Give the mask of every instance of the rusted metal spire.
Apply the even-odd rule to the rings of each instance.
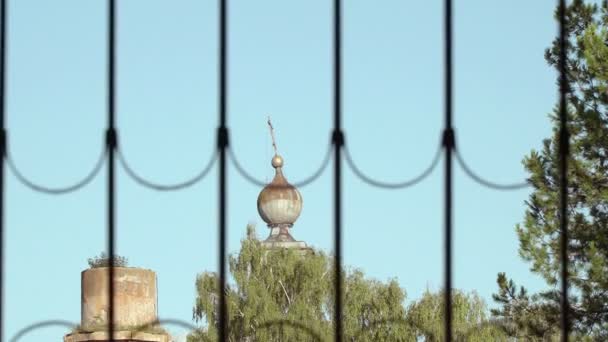
[[[304,241],[297,241],[291,236],[290,231],[294,223],[298,218],[301,212],[303,203],[301,195],[297,188],[287,182],[282,172],[282,168],[284,164],[284,160],[278,153],[274,130],[269,116],[267,122],[269,128],[275,154],[271,160],[271,164],[275,170],[275,175],[272,181],[262,189],[258,197],[257,204],[258,212],[270,229],[270,235],[266,240],[262,241],[262,245],[266,248],[291,248],[295,249],[301,253],[307,253],[310,249]]]
[[[273,150],[274,148],[275,155],[278,155],[278,151],[277,149],[275,137],[274,133],[274,129],[271,122],[270,116],[268,116],[268,120],[267,121],[269,128],[272,140]]]

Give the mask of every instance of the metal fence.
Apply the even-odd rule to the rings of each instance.
[[[115,255],[115,198],[116,194],[115,173],[117,160],[131,178],[141,185],[157,191],[173,191],[189,187],[204,178],[217,161],[219,169],[218,214],[218,265],[221,288],[225,288],[227,277],[226,273],[227,215],[227,165],[230,160],[238,172],[246,179],[256,185],[266,184],[250,175],[239,162],[229,146],[229,129],[227,119],[228,88],[227,84],[228,28],[228,0],[219,0],[219,56],[218,79],[219,84],[217,146],[209,161],[201,171],[192,178],[176,184],[158,184],[147,180],[130,167],[120,148],[115,119],[116,49],[116,0],[108,0],[107,34],[107,125],[104,147],[94,168],[82,179],[69,186],[58,188],[49,187],[31,182],[18,168],[8,152],[8,139],[5,125],[6,99],[7,13],[7,0],[0,0],[0,19],[2,23],[0,38],[0,150],[3,162],[22,184],[35,191],[58,195],[73,192],[86,186],[100,171],[107,161],[107,251],[112,265]],[[445,341],[453,341],[452,314],[452,260],[453,174],[454,158],[465,173],[480,185],[497,190],[511,190],[526,187],[528,183],[508,184],[498,184],[482,178],[467,165],[457,150],[455,131],[453,124],[453,0],[444,0],[444,127],[441,141],[431,163],[419,176],[401,182],[391,183],[377,180],[364,174],[354,161],[348,150],[342,124],[342,0],[333,0],[333,131],[326,155],[318,170],[296,185],[304,186],[316,180],[332,159],[334,163],[333,187],[334,199],[334,247],[337,266],[342,264],[342,158],[358,178],[372,186],[391,189],[408,187],[425,179],[437,166],[442,155],[444,159],[444,237]],[[567,251],[568,241],[567,192],[568,180],[566,171],[569,148],[569,137],[566,124],[566,95],[567,89],[566,64],[565,0],[558,0],[559,32],[559,116],[560,128],[559,153],[561,241],[561,331],[562,341],[567,341],[570,329],[568,294],[568,266]],[[5,168],[0,166],[0,282],[2,289],[0,304],[0,340],[4,333],[5,303],[4,299],[5,261],[4,192]],[[334,341],[343,341],[342,296],[341,267],[335,267],[335,280]],[[228,336],[226,296],[224,291],[219,291],[219,341],[226,341]],[[10,341],[15,341],[33,330],[48,326],[72,326],[71,322],[55,320],[36,323],[21,330]],[[265,327],[289,324],[314,336],[313,332],[303,325],[285,321],[265,322]],[[109,298],[114,298],[113,268],[109,267]],[[111,301],[109,312],[109,334],[113,336],[114,309]],[[160,323],[177,324],[189,329],[195,329],[191,324],[173,320],[161,320]]]

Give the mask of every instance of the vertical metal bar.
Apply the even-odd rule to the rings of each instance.
[[[444,283],[445,321],[444,325],[445,331],[445,341],[451,342],[453,333],[452,324],[452,220],[453,216],[452,209],[452,192],[453,188],[452,183],[452,155],[454,147],[454,133],[452,123],[453,108],[452,95],[452,76],[453,72],[452,49],[452,0],[445,0],[444,24],[445,34],[444,40],[445,66],[445,127],[443,141],[446,155],[445,162],[445,187],[444,191],[445,209],[445,223],[444,242],[445,246],[444,257]]]
[[[7,46],[6,48],[7,34],[7,0],[1,0],[0,5],[0,18],[1,22],[0,45],[0,125],[1,135],[0,140],[1,147],[0,176],[0,342],[3,342],[4,330],[4,308],[4,291],[5,280],[4,276],[5,270],[5,229],[4,221],[5,217],[4,206],[4,185],[5,180],[4,165],[6,150],[5,112],[6,108],[6,83],[7,79],[6,70]]]
[[[114,281],[115,236],[115,170],[114,155],[116,144],[115,115],[115,40],[116,33],[115,28],[116,24],[115,19],[116,13],[115,0],[108,0],[108,70],[107,81],[108,91],[107,95],[108,125],[106,137],[106,143],[108,156],[107,193],[107,239],[109,260],[108,277],[109,313],[108,315],[109,333],[110,341],[114,340]]]
[[[218,92],[219,116],[218,142],[219,162],[219,233],[218,249],[219,277],[219,320],[218,341],[227,341],[228,336],[227,315],[227,307],[225,290],[226,286],[226,269],[227,211],[227,181],[226,158],[226,149],[228,145],[228,133],[226,125],[227,107],[227,0],[219,0],[219,88]]]
[[[560,163],[559,167],[560,181],[560,224],[561,246],[560,250],[561,258],[561,319],[562,341],[567,342],[570,330],[569,313],[568,286],[568,213],[567,209],[568,197],[568,175],[567,175],[569,151],[569,134],[567,124],[567,94],[568,88],[566,64],[567,63],[566,24],[566,19],[565,15],[566,7],[565,0],[559,0],[558,6],[559,16],[559,80],[560,102],[559,121],[560,119],[560,136],[559,147]]]
[[[344,139],[341,128],[342,96],[341,81],[342,63],[342,44],[341,40],[342,36],[341,30],[342,26],[341,19],[342,13],[341,0],[334,0],[334,88],[334,130],[333,139],[335,155],[334,178],[334,221],[335,277],[335,305],[334,309],[335,337],[335,342],[341,342],[343,339],[343,326],[342,311],[343,307],[342,298],[343,291],[342,286],[342,217],[341,208],[342,204],[341,191],[341,149]]]

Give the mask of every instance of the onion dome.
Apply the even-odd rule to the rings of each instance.
[[[302,208],[302,198],[297,188],[287,182],[282,172],[282,168],[284,163],[283,158],[275,153],[271,163],[275,170],[275,175],[273,179],[267,186],[263,188],[258,197],[257,202],[258,211],[263,220],[267,223],[270,228],[275,227],[284,226],[291,227],[300,215]]]

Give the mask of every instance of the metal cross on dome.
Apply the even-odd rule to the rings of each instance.
[[[276,156],[277,154],[278,156],[278,150],[276,145],[276,141],[275,137],[274,130],[273,126],[271,122],[270,116],[268,116],[268,120],[267,121],[269,128],[272,141],[272,145]]]

